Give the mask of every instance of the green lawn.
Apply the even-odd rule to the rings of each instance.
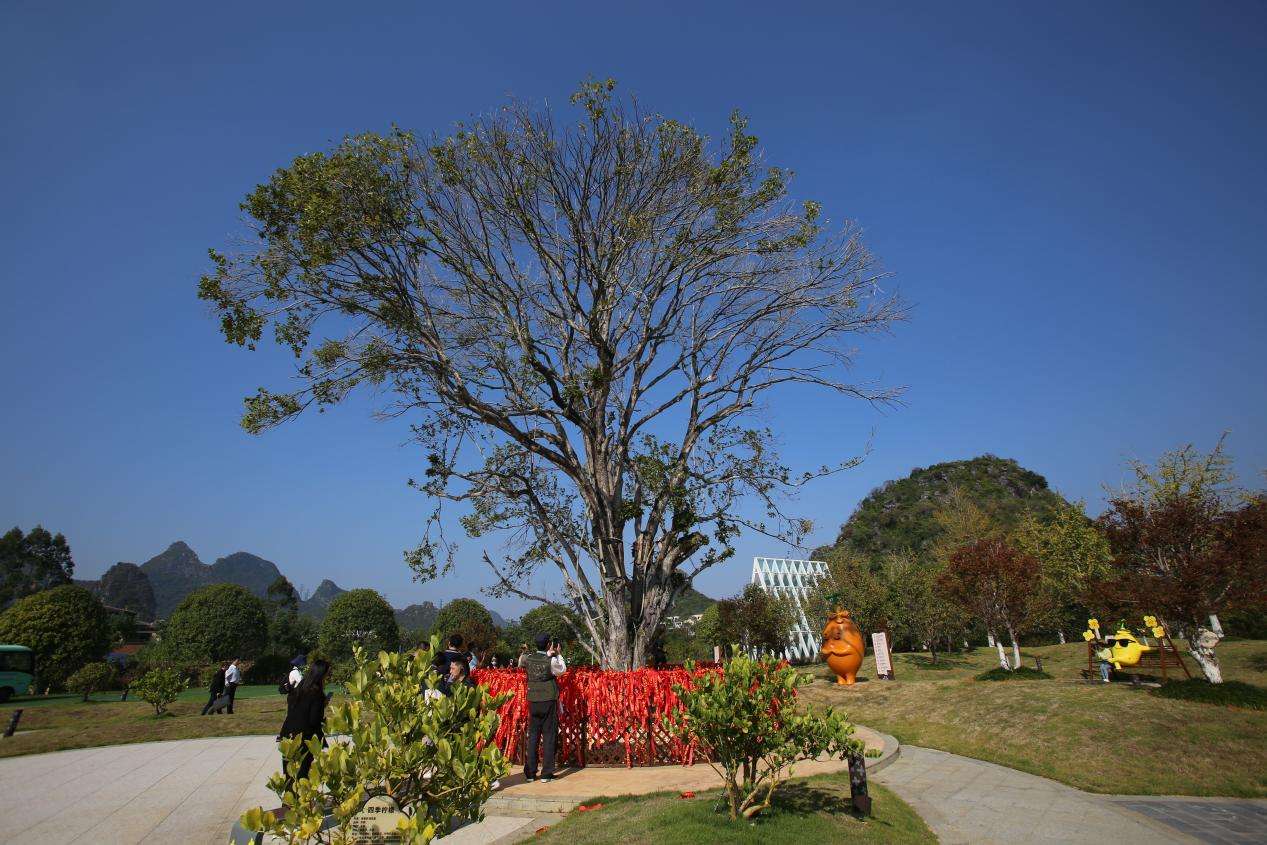
[[[1164,698],[1125,683],[1089,684],[1079,678],[1078,669],[1085,667],[1085,644],[1021,649],[1025,664],[1032,667],[1038,655],[1052,680],[976,681],[973,676],[998,665],[994,650],[981,648],[967,655],[952,655],[933,666],[926,654],[900,654],[895,657],[896,682],[866,680],[849,689],[829,682],[826,666],[809,667],[817,681],[803,690],[807,701],[841,706],[855,721],[892,734],[904,743],[935,748],[1031,772],[1095,792],[1267,797],[1267,711]],[[1218,648],[1226,679],[1267,687],[1267,641],[1229,641]],[[874,670],[868,654],[867,675]]]
[[[670,792],[596,799],[588,804],[603,803],[602,809],[574,813],[532,840],[570,845],[617,845],[632,841],[654,842],[658,845],[694,845],[713,842],[812,845],[845,841],[863,843],[936,843],[936,838],[914,811],[889,791],[872,782],[869,789],[873,802],[873,817],[864,820],[853,815],[848,808],[849,790],[847,775],[836,775],[794,780],[778,791],[774,806],[754,822],[732,822],[726,813],[719,791],[709,791],[687,801]]]
[[[208,694],[205,690],[188,690],[170,706],[168,715],[156,717],[150,704],[134,699],[119,701],[119,692],[95,694],[86,704],[79,695],[16,698],[0,708],[0,724],[7,725],[10,712],[17,707],[24,710],[16,736],[0,740],[0,757],[115,744],[201,737],[276,733],[285,717],[286,699],[277,693],[276,685],[241,686],[237,691],[234,714],[199,716]]]

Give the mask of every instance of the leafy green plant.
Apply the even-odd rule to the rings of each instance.
[[[85,664],[67,679],[66,686],[69,691],[81,694],[84,702],[88,702],[88,697],[92,693],[107,689],[113,684],[116,676],[114,668],[108,663],[102,661]]]
[[[130,693],[152,705],[155,709],[155,716],[162,716],[168,705],[175,700],[187,687],[187,681],[177,669],[159,667],[148,671],[129,686]]]
[[[506,697],[492,698],[483,687],[455,686],[450,696],[432,695],[440,680],[426,654],[380,652],[372,659],[358,647],[353,655],[358,667],[348,682],[346,698],[328,712],[326,733],[340,737],[324,749],[321,738],[287,738],[280,743],[285,771],[274,774],[268,784],[285,806],[283,817],[256,807],[241,816],[243,827],[277,836],[290,843],[342,841],[340,830],[321,830],[330,807],[340,828],[345,829],[370,796],[390,795],[405,816],[398,829],[403,843],[425,843],[449,831],[453,818],[478,818],[495,782],[509,771],[507,761],[492,741],[499,722],[497,709]],[[314,757],[307,777],[297,777],[306,753]]]
[[[770,807],[775,790],[792,774],[794,763],[826,755],[840,758],[862,752],[862,743],[853,736],[853,727],[842,714],[829,707],[819,712],[800,711],[795,705],[796,689],[811,681],[783,661],[750,658],[740,655],[727,662],[724,671],[699,675],[690,688],[674,685],[684,710],[673,719],[665,718],[665,729],[686,741],[695,740],[708,749],[712,758],[711,766],[723,779],[730,817],[751,819]]]

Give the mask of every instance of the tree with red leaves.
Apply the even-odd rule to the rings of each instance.
[[[1099,599],[1116,610],[1159,616],[1174,633],[1187,640],[1191,654],[1210,683],[1222,683],[1222,675],[1215,649],[1221,638],[1211,622],[1211,615],[1267,607],[1267,496],[1259,494],[1240,504],[1230,504],[1226,497],[1198,488],[1152,497],[1124,495],[1111,500],[1110,509],[1101,519],[1113,553],[1113,575],[1099,586]]]
[[[997,538],[986,538],[960,547],[950,555],[938,583],[944,594],[971,615],[981,620],[995,641],[1002,667],[1013,670],[1021,665],[1017,635],[1026,629],[1042,601],[1039,588],[1040,564],[1036,558],[1019,550],[1007,541]],[[1010,636],[1013,652],[1013,664],[1009,666],[1000,639],[995,634],[1005,631]]]

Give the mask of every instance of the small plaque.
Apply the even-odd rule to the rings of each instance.
[[[886,634],[883,632],[873,632],[872,637],[874,658],[876,666],[877,675],[881,677],[888,677],[892,670],[888,648]]]
[[[354,845],[369,845],[373,843],[402,843],[403,839],[397,829],[398,822],[405,818],[394,799],[386,795],[378,795],[368,799],[360,812],[353,817],[348,827],[348,842]]]

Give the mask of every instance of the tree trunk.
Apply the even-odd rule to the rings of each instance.
[[[1062,629],[1058,629],[1057,634],[1058,632],[1058,639],[1060,644],[1062,645],[1066,644],[1066,639]]]
[[[992,632],[987,632],[987,639],[989,647],[996,647],[996,641],[994,636]]]
[[[1001,640],[996,639],[992,634],[988,634],[988,637],[992,645],[996,647],[999,660],[1001,667],[1007,670],[1011,669],[1005,654]]]
[[[1009,624],[1008,632],[1011,643],[1013,655],[1013,663],[1012,670],[1020,669],[1021,661],[1017,639],[1014,631]]]
[[[1220,664],[1214,650],[1221,638],[1212,630],[1203,626],[1197,626],[1193,635],[1189,640],[1189,651],[1202,670],[1207,680],[1214,685],[1223,683]]]

